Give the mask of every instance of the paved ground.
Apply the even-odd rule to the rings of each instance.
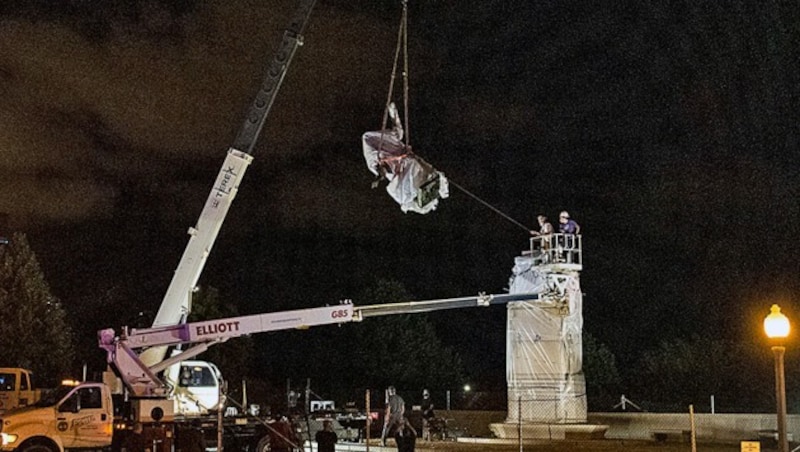
[[[554,441],[532,442],[526,443],[520,448],[519,444],[511,442],[502,443],[494,442],[463,442],[447,441],[427,442],[421,441],[417,442],[416,452],[450,451],[479,452],[509,452],[513,451],[540,452],[572,452],[576,451],[601,452],[619,451],[634,452],[692,452],[691,443],[658,443],[650,441],[594,440],[586,441]],[[398,450],[393,447],[380,447],[376,440],[368,447],[364,444],[337,444],[337,452],[354,451],[386,452]],[[697,446],[697,452],[741,452],[740,444],[701,444]],[[760,452],[766,452],[773,449],[762,448]],[[389,446],[393,445],[390,440]]]

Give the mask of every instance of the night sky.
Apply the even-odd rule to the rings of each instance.
[[[800,10],[793,2],[702,1],[544,2],[411,0],[409,7],[409,130],[415,151],[454,181],[515,220],[534,229],[536,215],[568,210],[583,229],[585,330],[610,347],[624,365],[664,340],[700,334],[751,341],[773,301],[800,322],[798,154]],[[295,8],[292,0],[103,1],[4,2],[0,10],[0,211],[8,214],[7,228],[26,232],[55,294],[82,323],[90,343],[96,328],[124,325],[142,311],[156,311],[213,181]],[[528,244],[527,232],[456,189],[430,215],[404,214],[382,189],[374,190],[361,153],[360,134],[379,128],[387,95],[401,7],[398,0],[319,0],[255,151],[255,155],[201,280],[247,313],[323,305],[352,297],[377,278],[400,280],[419,300],[504,292],[515,256]],[[494,309],[431,315],[442,337],[461,351],[475,374],[503,380],[505,310]]]

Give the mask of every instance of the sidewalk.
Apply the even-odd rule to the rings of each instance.
[[[525,442],[523,448],[525,452],[615,452],[619,451],[634,452],[684,452],[688,449],[689,445],[685,443],[659,443],[651,441],[617,440],[607,440],[565,441],[539,441]],[[418,441],[415,448],[416,452],[440,452],[445,451],[456,452],[516,452],[520,450],[519,444],[514,441],[492,439],[470,438],[463,441],[436,441],[432,442]],[[393,441],[389,441],[386,448],[379,446],[377,440],[372,440],[368,449],[364,443],[337,443],[336,452],[360,452],[364,451],[375,452],[397,452]],[[702,451],[707,452],[740,452],[739,444],[702,444]],[[315,442],[311,449],[307,444],[305,452],[317,452]]]

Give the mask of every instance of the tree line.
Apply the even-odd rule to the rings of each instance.
[[[468,372],[459,353],[443,342],[434,324],[424,315],[398,315],[374,319],[355,325],[316,328],[288,339],[286,334],[268,334],[237,339],[212,348],[200,357],[218,364],[236,394],[238,381],[248,380],[248,392],[257,394],[268,404],[279,405],[284,398],[288,376],[314,376],[314,390],[333,399],[347,400],[364,388],[384,388],[391,385],[401,388],[458,389],[467,381]],[[630,368],[619,368],[614,352],[588,331],[583,332],[583,368],[586,378],[590,412],[612,410],[622,395],[647,411],[684,411],[690,403],[699,411],[710,411],[713,402],[716,412],[771,412],[774,408],[774,397],[772,357],[767,346],[754,338],[738,340],[709,338],[701,335],[665,340],[655,349],[643,350]],[[60,379],[79,375],[81,367],[87,362],[100,371],[102,353],[96,348],[94,324],[85,320],[91,316],[91,306],[80,302],[66,307],[51,291],[36,256],[23,233],[15,233],[0,249],[0,367],[22,367],[31,369],[45,386],[55,386]],[[194,295],[191,321],[236,316],[240,313],[217,289],[207,286]],[[399,282],[379,279],[360,295],[360,299],[389,303],[415,299]],[[789,346],[786,367],[789,411],[800,409],[796,382],[800,374],[793,364],[796,353]],[[105,306],[114,306],[113,294],[100,295]]]

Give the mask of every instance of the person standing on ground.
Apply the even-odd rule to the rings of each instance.
[[[270,435],[271,439],[270,444],[272,446],[271,450],[275,452],[289,452],[295,449],[299,443],[298,439],[295,433],[293,425],[287,417],[279,413],[276,417],[275,421],[271,426]]]
[[[394,435],[398,450],[398,452],[415,452],[415,447],[417,433],[411,424],[406,421],[406,419],[401,419],[398,425],[397,431]]]
[[[392,385],[387,390],[387,395],[388,397],[385,411],[384,424],[381,437],[381,445],[386,446],[386,437],[392,433],[400,424],[404,417],[405,407],[405,403],[402,397],[396,394],[396,389]]]
[[[317,432],[315,436],[315,440],[318,446],[318,452],[335,452],[335,445],[338,440],[338,435],[333,431],[332,419],[323,419],[323,429]]]
[[[423,389],[423,399],[421,404],[423,427],[423,439],[429,442],[431,438],[430,425],[431,421],[434,419],[435,415],[434,409],[434,405],[430,397],[430,393],[427,389]]]

